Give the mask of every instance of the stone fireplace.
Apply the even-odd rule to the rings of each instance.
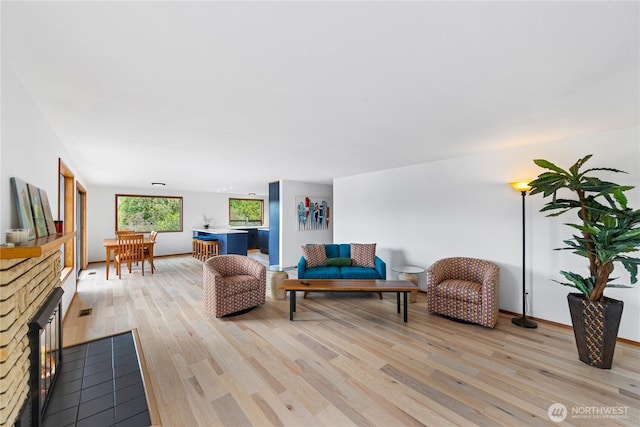
[[[58,312],[53,320],[59,324],[61,320],[59,297],[62,293],[60,277],[61,272],[60,247],[69,238],[58,235],[30,242],[29,247],[1,248],[0,256],[0,427],[31,424],[38,425],[36,420],[24,421],[30,417],[20,417],[20,410],[28,413],[32,395],[30,383],[39,383],[34,389],[39,397],[41,385],[40,380],[42,365],[49,378],[44,380],[44,388],[50,388],[54,379],[51,374],[55,372],[54,362],[56,349],[58,354],[61,346],[61,334],[53,339],[51,325],[43,328],[45,338],[49,338],[49,344],[45,344],[44,363],[36,362],[34,367],[31,361],[32,353],[29,336],[29,326],[32,321],[48,323],[57,307]],[[44,334],[40,330],[35,352],[40,356],[40,336]],[[43,309],[48,306],[55,308],[47,315]],[[46,320],[38,320],[40,315]],[[69,233],[70,239],[75,233]]]

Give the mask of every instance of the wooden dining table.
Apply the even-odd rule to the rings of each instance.
[[[118,247],[118,242],[117,238],[107,238],[103,240],[103,245],[105,249],[106,265],[105,271],[106,275],[106,280],[110,279],[109,278],[109,274],[111,259],[111,255]],[[154,247],[155,241],[150,239],[149,237],[144,237],[144,244],[147,249],[148,247],[148,258],[152,274],[155,268],[153,258]]]

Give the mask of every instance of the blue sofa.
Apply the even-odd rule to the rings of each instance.
[[[306,260],[303,255],[298,262],[298,279],[371,279],[386,280],[386,263],[376,255],[375,260],[375,268],[355,266],[329,266],[325,265],[311,268],[307,268]],[[351,249],[350,244],[325,244],[325,252],[327,258],[351,258]]]

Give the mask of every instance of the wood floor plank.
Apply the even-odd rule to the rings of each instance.
[[[277,427],[283,427],[286,425],[282,420],[274,408],[279,408],[282,406],[278,403],[280,402],[276,403],[275,399],[270,402],[266,399],[262,393],[254,393],[251,397],[263,413],[265,419],[261,419],[261,424],[266,425],[265,420],[271,425]],[[272,394],[267,392],[266,395],[272,396]]]
[[[412,388],[408,388],[404,395],[405,399],[394,403],[398,406],[402,408],[417,419],[423,421],[425,425],[430,426],[451,425],[465,427],[477,426],[478,425],[466,418],[461,414],[456,412],[456,407],[447,405],[446,403],[442,403],[437,399],[432,399],[430,396]]]
[[[451,424],[434,412],[429,411],[424,407],[420,407],[420,414],[419,419],[413,416],[406,405],[411,400],[404,398],[408,387],[389,376],[382,376],[379,368],[370,368],[364,364],[357,362],[345,357],[339,357],[330,362],[353,377],[349,382],[352,386],[368,396],[372,403],[363,413],[372,421],[378,421],[378,425],[400,425],[407,426],[424,424],[420,420],[429,419],[435,425],[441,426]],[[385,419],[394,419],[394,422],[386,422]],[[429,412],[428,417],[424,417],[426,412]]]
[[[190,386],[185,386],[185,395],[191,412],[193,417],[196,421],[198,426],[211,426],[222,425],[222,422],[213,403],[208,404],[204,404],[203,396],[199,390],[197,379],[193,377],[187,380]]]
[[[325,375],[310,365],[303,359],[298,360],[303,372],[301,378],[311,385],[321,395],[345,416],[357,425],[362,426],[374,425],[367,419],[361,415],[361,411],[367,407],[370,402],[364,407],[360,406],[361,401],[354,401],[349,398],[349,393],[345,393],[345,384],[340,387],[334,383]]]
[[[592,426],[632,426],[640,424],[640,346],[618,342],[612,370],[593,369],[578,360],[572,329],[543,322],[534,331],[513,326],[510,317],[501,313],[494,329],[456,322],[427,312],[425,293],[419,293],[417,302],[409,305],[409,322],[405,324],[397,312],[395,295],[338,294],[312,294],[306,299],[299,295],[295,321],[289,321],[289,301],[268,297],[265,304],[243,315],[218,319],[205,312],[202,297],[202,263],[189,256],[157,257],[155,273],[141,276],[139,269],[104,281],[104,264],[93,264],[81,274],[77,293],[64,319],[64,346],[68,346],[136,328],[162,425],[167,426],[473,426],[552,425],[547,413],[551,404],[562,403],[569,413],[563,425]],[[586,408],[623,408],[624,417],[608,418],[578,416]],[[79,310],[91,307],[92,315],[79,317]],[[263,261],[267,257],[252,252],[252,256]]]
[[[204,359],[190,365],[190,369],[194,375],[194,381],[196,381],[199,388],[205,401],[213,401],[223,396],[229,392],[220,379],[221,375],[216,372],[208,360]]]
[[[280,399],[291,415],[294,421],[290,421],[285,425],[292,426],[321,426],[323,425],[315,415],[321,412],[327,403],[321,402],[322,398],[312,396],[311,400],[301,401],[300,396],[289,390],[288,390],[280,395]],[[304,396],[305,398],[309,398],[311,396]],[[312,402],[316,402],[313,404],[309,404]]]
[[[394,426],[398,425],[403,426],[412,426],[416,427],[425,425],[424,423],[419,421],[405,412],[401,409],[384,398],[380,397],[379,399],[375,399],[373,404],[368,407],[362,414],[375,425]],[[443,419],[439,419],[437,425],[440,426],[444,426],[448,423]],[[362,390],[362,392],[366,392],[366,390]]]
[[[231,394],[225,394],[225,395],[213,401],[212,404],[221,421],[222,425],[233,426],[247,426],[252,425],[249,419],[243,411],[241,407]]]

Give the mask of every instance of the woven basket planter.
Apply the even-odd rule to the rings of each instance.
[[[610,369],[612,364],[619,326],[623,308],[623,302],[605,297],[605,302],[597,302],[591,301],[583,295],[578,293],[569,293],[568,300],[579,357],[582,362],[601,369]]]

